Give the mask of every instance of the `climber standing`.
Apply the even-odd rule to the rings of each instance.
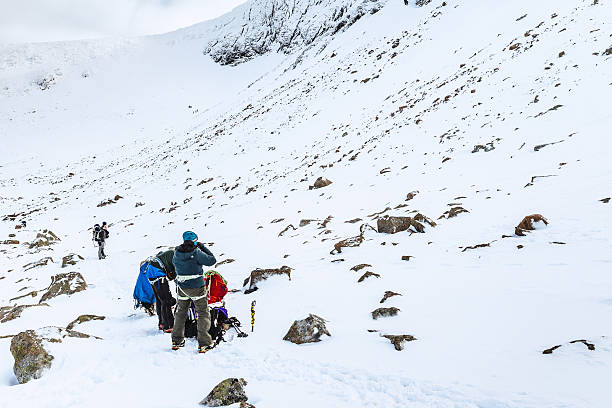
[[[106,222],[103,222],[101,227],[99,224],[95,224],[93,234],[93,240],[97,243],[98,247],[98,256],[100,260],[106,258],[106,256],[104,252],[105,242],[109,235]]]
[[[196,234],[190,230],[183,233],[183,244],[175,248],[173,259],[176,275],[176,281],[178,289],[178,304],[175,316],[174,327],[172,334],[172,349],[177,350],[185,344],[184,335],[185,325],[189,304],[193,301],[197,314],[197,327],[198,351],[203,354],[214,347],[209,331],[210,325],[210,314],[208,308],[208,295],[203,273],[202,266],[211,266],[216,263],[216,259],[209,249],[199,242]]]
[[[172,307],[176,304],[176,300],[172,295],[169,285],[169,281],[174,280],[176,276],[174,264],[173,265],[174,248],[168,250],[159,252],[156,256],[149,257],[141,267],[141,272],[144,265],[144,272],[152,287],[155,297],[156,310],[158,317],[158,325],[159,329],[167,333],[171,333],[173,329],[174,319],[172,312]]]

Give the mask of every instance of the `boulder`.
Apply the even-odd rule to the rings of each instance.
[[[87,288],[87,284],[81,274],[77,272],[70,272],[68,273],[61,273],[52,277],[51,279],[51,283],[46,292],[41,296],[40,302],[43,302],[49,299],[62,295],[70,295],[84,290]]]
[[[419,222],[412,217],[398,216],[387,216],[382,217],[377,220],[377,227],[379,233],[385,233],[392,234],[403,231],[409,231],[413,233],[424,233],[425,229],[424,225]]]
[[[10,350],[15,361],[13,368],[14,373],[19,383],[22,384],[26,383],[32,379],[37,379],[41,377],[45,370],[50,369],[54,357],[47,352],[43,346],[43,338],[39,337],[34,330],[28,330],[18,334],[11,339]]]
[[[390,341],[394,346],[397,351],[399,351],[403,350],[403,345],[405,342],[417,340],[416,338],[411,335],[383,335],[382,337],[389,339]]]
[[[376,320],[380,317],[389,317],[397,315],[400,310],[401,309],[399,309],[395,307],[392,307],[388,308],[379,308],[371,312],[372,318]]]
[[[60,240],[52,231],[45,229],[42,232],[38,233],[35,239],[29,245],[29,249],[46,247],[52,245],[56,243]]]
[[[272,276],[279,275],[286,275],[291,281],[291,274],[292,268],[285,266],[280,267],[282,268],[272,269],[262,269],[258,268],[252,271],[249,277],[244,280],[243,286],[249,285],[248,289],[245,292],[246,295],[258,289],[256,285],[259,282],[267,279]]]
[[[324,177],[319,177],[314,183],[314,185],[309,187],[309,189],[317,189],[325,187],[330,185],[331,183],[332,185],[332,181],[322,178]]]
[[[62,263],[61,267],[64,268],[69,265],[74,265],[81,260],[85,259],[81,256],[77,254],[73,253],[67,255],[62,258]]]
[[[244,388],[247,384],[246,380],[242,378],[227,378],[215,386],[211,392],[199,403],[202,405],[212,407],[228,406],[233,404],[246,402],[248,399]]]
[[[296,344],[319,342],[323,334],[331,336],[325,325],[326,321],[322,318],[313,314],[309,314],[309,316],[302,320],[295,320],[287,333],[284,337],[283,340],[289,341]]]

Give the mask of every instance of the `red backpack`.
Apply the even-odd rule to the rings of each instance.
[[[211,304],[221,302],[226,294],[228,293],[227,281],[220,274],[212,269],[204,274],[204,277],[209,294],[209,298],[208,303]]]

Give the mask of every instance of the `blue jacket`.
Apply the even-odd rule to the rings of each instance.
[[[200,288],[205,286],[205,282],[203,276],[203,270],[202,266],[211,266],[215,264],[216,260],[214,256],[204,245],[200,243],[196,246],[190,241],[185,241],[183,244],[175,248],[175,252],[173,258],[173,262],[177,276],[176,281],[177,285],[181,288],[187,289]],[[198,275],[200,275],[196,278],[190,278]]]

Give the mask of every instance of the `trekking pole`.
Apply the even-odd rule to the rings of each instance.
[[[251,304],[251,318],[252,332],[254,331],[255,315],[255,308],[256,302],[254,299]]]

